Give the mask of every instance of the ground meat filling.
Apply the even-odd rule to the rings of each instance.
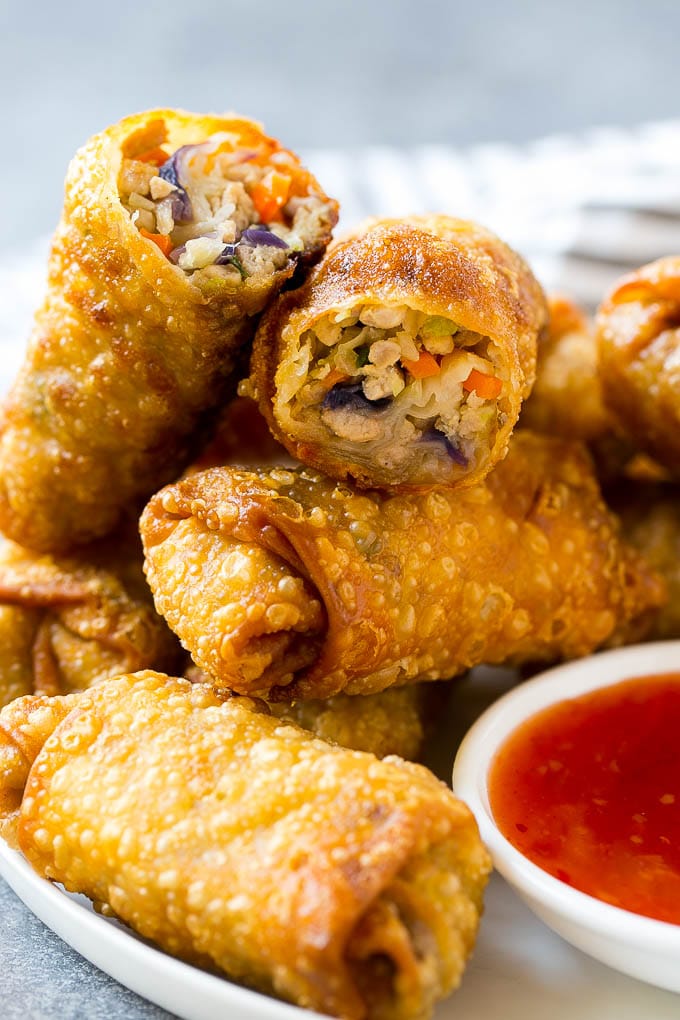
[[[294,157],[284,150],[266,154],[235,148],[233,136],[217,134],[200,144],[183,146],[172,154],[159,147],[123,162],[119,177],[120,198],[141,234],[157,245],[165,256],[188,274],[198,271],[236,283],[249,277],[268,277],[302,253],[313,248],[322,228],[328,226],[329,205],[320,195],[301,195],[292,187],[295,170]]]
[[[414,441],[422,446],[424,471],[428,461],[446,459],[462,473],[476,462],[482,449],[486,453],[505,417],[497,403],[505,385],[493,360],[493,345],[489,338],[465,329],[445,317],[429,315],[409,308],[369,305],[328,315],[303,335],[290,395],[292,416],[303,421],[318,413],[332,437],[353,444],[371,444],[370,456],[386,467],[396,466],[411,454]]]

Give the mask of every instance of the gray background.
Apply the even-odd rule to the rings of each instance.
[[[424,0],[237,0],[138,0],[104,4],[79,0],[0,1],[1,185],[0,250],[50,230],[58,217],[64,172],[71,153],[91,134],[125,114],[156,105],[182,106],[196,111],[232,109],[256,117],[291,148],[432,142],[460,144],[491,140],[524,140],[548,133],[610,123],[624,125],[678,114],[680,4],[675,0],[535,0],[471,2]]]
[[[233,109],[263,120],[270,132],[295,149],[437,142],[460,145],[493,140],[521,141],[547,134],[606,124],[626,125],[678,115],[680,6],[677,0],[575,0],[560,5],[546,0],[435,3],[427,0],[348,0],[341,4],[315,0],[216,0],[89,4],[72,0],[13,3],[0,0],[0,183],[1,187],[0,254],[15,250],[52,229],[59,212],[63,176],[70,154],[92,133],[125,114],[156,105],[175,105],[199,111]],[[131,1020],[163,1015],[88,965],[33,918],[0,881],[0,972],[4,976],[0,1015],[6,1020],[68,1018]]]

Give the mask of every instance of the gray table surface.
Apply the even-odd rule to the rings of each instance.
[[[14,249],[49,231],[58,217],[63,176],[70,155],[90,134],[129,112],[158,105],[177,105],[196,110],[231,109],[256,117],[293,148],[439,142],[464,145],[489,140],[517,141],[602,124],[624,125],[678,115],[680,4],[673,0],[570,0],[569,4],[530,0],[519,4],[397,0],[300,0],[286,4],[272,0],[202,0],[200,5],[171,0],[144,3],[121,0],[115,6],[69,0],[17,4],[0,0],[0,192],[3,196],[0,224],[0,252]],[[168,1016],[90,966],[34,918],[0,880],[0,971],[3,981],[0,1015],[7,1020],[52,1020],[56,1018],[135,1020]]]

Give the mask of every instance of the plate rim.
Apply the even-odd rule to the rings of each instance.
[[[244,987],[172,956],[146,942],[131,929],[119,928],[75,899],[65,890],[39,875],[21,853],[10,847],[0,838],[0,875],[29,910],[44,924],[73,949],[99,969],[144,999],[185,1020],[211,1020],[230,1009],[242,1020],[328,1020],[323,1015]]]

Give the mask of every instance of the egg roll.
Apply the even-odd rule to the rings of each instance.
[[[417,761],[434,726],[436,715],[445,705],[449,694],[448,685],[430,683],[391,688],[373,695],[351,695],[339,694],[326,700],[314,700],[268,703],[269,711],[281,720],[299,725],[325,741],[347,748],[371,753],[380,759],[392,754],[413,761]],[[212,678],[192,664],[183,675],[192,682],[212,683]]]
[[[614,422],[603,401],[594,327],[583,310],[570,299],[559,295],[551,295],[548,299],[549,318],[548,327],[538,344],[536,378],[531,394],[522,408],[521,424],[539,432],[580,440],[590,443],[612,433]]]
[[[289,465],[293,463],[286,449],[274,439],[255,402],[249,397],[237,396],[221,411],[214,432],[209,441],[186,469],[184,475],[193,474],[211,467],[233,464],[244,466]]]
[[[504,455],[522,403],[534,382],[537,338],[547,318],[544,294],[525,262],[493,234],[476,224],[441,215],[377,221],[332,247],[299,290],[281,296],[266,312],[257,330],[251,363],[250,389],[276,437],[296,459],[335,478],[353,480],[360,486],[402,491],[471,485],[482,479]]]
[[[677,485],[657,483],[643,483],[638,485],[622,484],[607,493],[607,500],[621,518],[623,533],[627,541],[639,551],[654,570],[662,576],[668,589],[668,599],[655,616],[647,638],[657,640],[680,639],[680,489]]]
[[[90,691],[61,698],[24,698],[0,712],[0,804],[5,838],[16,843],[39,874],[84,895],[172,954],[311,1009],[350,1020],[415,1020],[429,1016],[435,1002],[458,985],[475,937],[490,862],[470,811],[426,769],[394,757],[386,760],[326,744],[299,727],[281,722],[248,698],[219,698],[210,686],[147,672],[113,679]]]
[[[138,538],[127,534],[114,541],[102,542],[78,557],[39,556],[8,541],[0,542],[0,706],[22,695],[37,693],[54,695],[82,689],[122,672],[147,668],[175,668],[182,652],[176,639],[156,612],[142,570],[142,557]]]
[[[356,490],[306,469],[245,470],[214,468],[169,486],[153,497],[141,518],[146,573],[157,607],[197,663],[221,686],[272,700],[327,698],[338,693],[367,694],[416,681],[448,678],[480,663],[524,663],[576,657],[643,632],[649,615],[664,598],[663,585],[647,565],[619,538],[618,523],[604,505],[590,459],[583,446],[526,432],[515,434],[507,457],[482,484],[466,490],[394,495]]]
[[[599,353],[604,399],[622,429],[634,445],[658,462],[676,477],[680,474],[680,277],[680,256],[669,256],[644,266],[626,276],[616,285],[600,307],[597,317]]]
[[[548,298],[549,318],[548,327],[538,342],[536,379],[532,392],[522,408],[519,425],[542,433],[585,442],[595,460],[599,477],[607,481],[638,470],[639,453],[624,435],[615,418],[604,404],[597,344],[594,325],[582,309],[567,297],[554,295]]]
[[[147,497],[161,485],[175,478],[189,460],[206,421],[225,400],[238,363],[254,332],[256,315],[299,267],[320,257],[337,217],[337,207],[295,157],[248,119],[156,110],[127,118],[90,139],[71,162],[66,180],[64,208],[50,253],[47,295],[37,315],[26,359],[4,407],[0,436],[0,529],[13,540],[37,551],[62,553],[113,530],[123,508]]]

